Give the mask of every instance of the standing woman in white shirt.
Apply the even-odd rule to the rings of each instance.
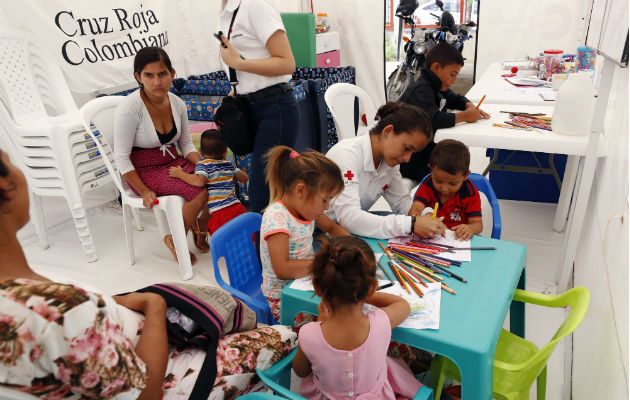
[[[269,190],[264,177],[265,166],[264,155],[273,147],[277,145],[294,146],[299,122],[298,106],[291,87],[288,83],[295,68],[295,63],[282,20],[279,13],[271,0],[222,0],[222,12],[220,16],[218,30],[225,34],[221,37],[226,47],[220,46],[221,55],[227,71],[229,66],[236,71],[238,82],[237,95],[245,95],[249,102],[256,129],[249,180],[250,211],[261,212],[269,203]],[[226,37],[235,11],[236,13],[229,41]]]
[[[169,177],[170,168],[180,168],[191,174],[201,158],[191,140],[186,104],[170,91],[171,82],[176,75],[166,51],[158,47],[146,47],[137,52],[134,61],[134,77],[140,85],[140,89],[130,94],[116,110],[114,125],[114,152],[116,165],[120,173],[135,192],[142,196],[144,207],[151,209],[157,196],[178,195],[184,198],[185,202],[182,210],[186,232],[195,225],[195,245],[203,252],[208,252],[209,248],[205,235],[200,232],[199,225],[205,232],[209,216],[206,205],[208,194],[206,189],[190,185],[179,179]],[[177,260],[171,234],[164,236],[164,242]],[[194,254],[189,253],[193,264],[198,260]],[[198,226],[197,214],[204,209]],[[183,156],[179,156],[175,143]]]
[[[408,162],[412,154],[423,149],[431,139],[432,129],[428,115],[420,108],[409,104],[389,102],[379,108],[377,115],[378,122],[367,134],[342,140],[330,149],[326,155],[338,165],[342,173],[345,186],[341,194],[331,201],[330,209],[325,213],[352,234],[381,239],[414,233],[422,237],[430,237],[436,234],[443,234],[446,226],[438,219],[433,219],[431,215],[419,216],[408,215],[413,201],[407,186],[403,181],[399,169],[401,163]],[[376,215],[368,211],[381,195],[388,202],[394,213],[389,215]]]

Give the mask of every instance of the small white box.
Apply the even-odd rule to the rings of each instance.
[[[336,50],[340,50],[340,37],[338,32],[332,31],[333,32],[328,32],[316,34],[316,54],[319,54]]]

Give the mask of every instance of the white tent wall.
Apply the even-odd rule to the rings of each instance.
[[[604,130],[608,139],[606,155],[599,164],[588,207],[587,215],[575,263],[574,285],[586,286],[592,294],[589,311],[581,327],[574,333],[572,345],[565,351],[573,353],[572,364],[568,367],[572,375],[571,392],[573,399],[628,399],[628,170],[628,69],[616,67]],[[521,58],[527,55],[533,56],[548,48],[559,48],[568,52],[575,51],[577,46],[584,43],[586,18],[591,9],[585,0],[554,1],[536,0],[525,2],[508,2],[497,0],[484,0],[480,6],[479,38],[477,57],[477,78],[481,75],[490,63],[506,58]],[[553,264],[550,268],[559,268]]]
[[[591,304],[585,320],[573,335],[572,394],[574,399],[628,399],[628,393],[628,238],[628,136],[629,132],[628,117],[628,79],[628,69],[616,67],[604,130],[608,140],[604,158],[599,162],[595,180],[589,202],[587,214],[574,267],[574,285],[586,286],[591,292]]]
[[[575,52],[581,38],[584,27],[585,0],[538,0],[522,1],[484,0],[479,3],[479,22],[476,75],[478,79],[490,64],[508,58],[522,58],[527,55],[536,56],[545,49],[561,49],[567,52]]]
[[[356,84],[367,92],[374,103],[377,107],[385,103],[384,82],[384,0],[313,0],[315,14],[326,12],[332,29],[340,32],[341,44],[341,65],[353,65],[356,69]]]

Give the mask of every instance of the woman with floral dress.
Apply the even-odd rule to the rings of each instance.
[[[29,220],[28,188],[23,173],[11,164],[7,154],[0,149],[0,235],[3,239],[0,243],[0,398],[13,398],[17,391],[48,399],[158,399],[162,397],[172,399],[188,399],[205,357],[205,351],[198,348],[170,349],[167,340],[166,321],[167,311],[164,300],[157,293],[135,293],[112,297],[88,291],[73,285],[56,283],[34,272],[29,266],[16,234]],[[263,351],[268,362],[273,363],[287,354],[295,344],[295,335],[288,329],[262,327],[252,331],[231,334],[220,338],[217,348],[217,376],[209,399],[237,397],[248,390],[261,390],[255,378],[255,368],[261,365],[256,358]]]

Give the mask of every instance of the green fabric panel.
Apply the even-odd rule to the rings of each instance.
[[[281,13],[281,17],[286,31],[297,67],[316,67],[316,59],[315,18],[313,13]]]

